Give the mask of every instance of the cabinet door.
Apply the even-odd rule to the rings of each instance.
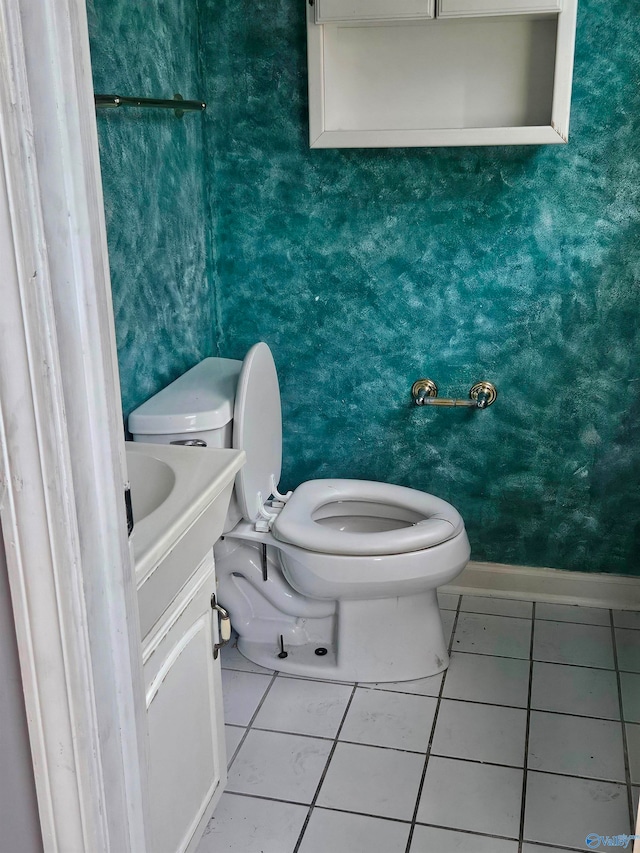
[[[434,0],[315,0],[315,20],[316,24],[347,22],[410,20],[428,19],[434,17]]]
[[[212,557],[208,557],[166,619],[145,646],[145,678],[148,715],[150,800],[153,853],[181,853],[198,842],[197,833],[203,830],[226,781],[226,763],[219,662],[213,660],[212,647],[214,636],[211,597],[216,588]]]
[[[474,17],[481,16],[496,16],[520,14],[559,13],[562,8],[562,0],[438,0],[437,13],[440,18]]]

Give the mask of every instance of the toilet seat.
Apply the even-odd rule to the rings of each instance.
[[[464,529],[462,518],[454,507],[435,496],[405,487],[372,481],[341,479],[325,479],[305,482],[298,487],[278,515],[272,526],[272,535],[276,540],[320,553],[350,556],[382,556],[412,552],[430,548],[455,537]],[[362,532],[331,527],[321,523],[322,517],[331,513],[331,506],[335,505],[337,515],[348,513],[347,503],[354,503],[354,514],[362,515],[370,507],[372,519],[397,519],[390,529]]]

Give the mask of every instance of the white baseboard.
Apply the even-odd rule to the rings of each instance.
[[[578,572],[561,570],[471,561],[454,583],[440,588],[442,592],[539,601],[625,610],[640,610],[640,577]]]

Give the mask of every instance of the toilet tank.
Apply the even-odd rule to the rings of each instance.
[[[128,419],[128,427],[135,441],[168,444],[172,442],[197,439],[205,442],[209,448],[231,448],[232,444],[233,413],[237,383],[243,361],[220,358],[206,358],[132,412]]]

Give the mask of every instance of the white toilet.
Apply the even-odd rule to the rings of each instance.
[[[311,480],[284,496],[277,491],[281,472],[282,428],[279,386],[274,361],[266,343],[257,343],[242,361],[208,357],[129,415],[129,428],[135,440],[168,443],[205,442],[208,446],[244,448],[248,461],[238,474],[223,537],[215,547],[219,603],[230,612],[242,654],[255,663],[288,673],[341,681],[386,682],[417,679],[441,672],[449,663],[435,589],[452,581],[465,567],[471,553],[463,521],[453,506],[429,494],[396,485],[348,479]]]

